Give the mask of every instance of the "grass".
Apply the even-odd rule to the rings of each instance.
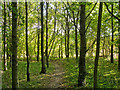
[[[39,62],[31,61],[30,64],[30,82],[25,81],[27,80],[26,72],[27,73],[26,67],[27,63],[24,61],[19,61],[18,64],[18,82],[19,88],[44,88],[42,87],[48,84],[46,83],[50,83],[49,81],[51,77],[49,76],[52,75],[55,69],[54,64],[53,66],[50,62],[50,68],[47,69],[47,74],[44,74],[40,75],[41,67],[41,63]],[[99,59],[98,74],[98,88],[120,88],[120,71],[119,73],[117,69],[118,67],[118,63],[116,59],[112,65],[110,62],[110,60],[100,57]],[[62,64],[61,68],[62,66],[64,69],[65,73],[63,79],[64,77],[64,80],[62,84],[63,87],[70,88],[77,88],[78,80],[78,62],[79,60],[74,59],[76,58],[71,58],[69,59],[54,59],[58,61],[56,62],[61,62]],[[94,57],[87,57],[86,60],[86,73],[87,71],[86,80],[86,85],[85,87],[89,88],[93,88],[93,84],[94,62]],[[11,88],[12,78],[11,68],[9,69],[3,73],[2,78],[2,87],[5,88]]]
[[[117,61],[113,61],[115,62],[112,64],[109,62],[111,61],[103,58],[99,58],[98,74],[98,88],[120,88],[120,74],[117,70],[118,65],[117,67]],[[62,62],[66,72],[64,79],[65,77],[65,79],[64,83],[66,87],[71,88],[69,87],[75,88],[77,87],[78,81],[78,60],[74,59],[76,58],[72,58],[67,60],[65,59],[66,60],[62,60]],[[94,67],[94,58],[92,57],[87,57],[86,60],[86,73],[87,71],[86,80],[86,85],[85,87],[89,88],[93,88],[93,83],[94,79],[93,81],[94,77],[93,79]]]
[[[26,68],[27,70],[27,63],[24,61],[19,61],[18,64],[18,87],[21,88],[27,88],[25,87],[30,88],[42,88],[43,85],[45,81],[44,82],[44,78],[48,77],[44,74],[40,75],[41,67],[41,63],[39,62],[32,62],[34,61],[30,62],[30,82],[27,82],[27,77],[26,72],[27,74],[26,70],[27,72]],[[2,78],[2,88],[11,88],[12,86],[12,70],[11,68],[9,69],[3,73]],[[54,68],[54,66],[50,63],[49,62],[50,66],[47,70],[47,73],[51,74],[53,72]]]

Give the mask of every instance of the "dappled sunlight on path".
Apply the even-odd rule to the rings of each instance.
[[[49,82],[47,83],[49,84],[45,85],[45,88],[50,88],[48,87],[53,88],[58,88],[62,87],[63,80],[63,76],[65,72],[64,72],[62,67],[60,63],[59,65],[57,61],[52,61],[51,63],[55,66],[55,70],[53,74],[47,76],[50,77],[49,80],[45,80]]]
[[[31,84],[28,86],[33,87],[37,88],[36,87],[35,85],[37,84],[37,87],[42,88],[62,88],[64,86],[63,81],[64,81],[64,77],[63,77],[65,73],[65,71],[63,69],[62,65],[60,61],[50,61],[50,63],[54,66],[54,70],[53,68],[52,72],[44,74],[40,74],[38,73],[34,75],[31,75],[30,80],[31,81],[27,84]],[[19,81],[21,84],[27,81],[25,80],[27,79],[21,79],[23,80],[19,80]]]

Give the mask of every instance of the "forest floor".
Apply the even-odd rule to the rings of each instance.
[[[77,88],[78,78],[78,71],[79,73],[78,66],[78,61],[80,60],[74,58],[64,59],[53,58],[49,63],[49,68],[46,68],[46,74],[40,74],[41,68],[41,63],[39,62],[34,61],[30,61],[30,80],[31,81],[27,82],[27,77],[26,73],[27,69],[27,65],[26,61],[19,61],[18,64],[18,88],[74,88],[79,89]],[[98,74],[98,87],[101,88],[120,88],[120,72],[117,71],[118,65],[118,61],[116,60],[115,59],[113,64],[111,64],[109,59],[101,58],[99,59]],[[93,79],[94,67],[94,57],[87,57],[86,60],[86,73],[87,71],[86,80],[86,86],[84,87],[91,88],[93,87],[93,83],[94,77]],[[2,87],[5,88],[11,88],[12,86],[12,68],[11,70],[10,66],[8,70],[3,72],[2,77]]]
[[[63,68],[62,64],[60,60],[51,60],[49,63],[49,68],[46,68],[47,71],[46,74],[40,74],[41,68],[41,63],[33,61],[34,62],[30,62],[30,82],[27,82],[26,79],[27,78],[26,73],[26,62],[24,61],[19,61],[18,64],[18,87],[21,88],[62,88],[64,84],[63,85],[64,78],[64,74],[65,72]],[[12,80],[11,71],[12,73],[11,68],[8,69],[8,70],[3,73],[2,78],[2,87],[5,88],[11,88]]]
[[[57,60],[58,61],[51,61],[51,64],[54,65],[54,70],[52,74],[45,74],[49,77],[45,78],[45,85],[44,83],[43,88],[62,88],[62,86],[64,78],[64,72],[65,74],[63,67],[62,68],[62,63],[61,62]]]

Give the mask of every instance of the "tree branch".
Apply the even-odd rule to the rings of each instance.
[[[104,2],[105,5],[109,13],[120,22],[120,19],[111,12],[110,11],[107,4]]]
[[[85,18],[86,19],[88,18],[86,17],[90,17],[89,16],[94,9],[97,4],[97,1],[94,6],[90,12]]]
[[[87,32],[87,30],[91,23],[92,20],[92,18],[88,24],[87,28],[86,28],[85,32]]]
[[[91,48],[95,43],[97,39],[95,39],[92,44],[85,52],[89,51]]]

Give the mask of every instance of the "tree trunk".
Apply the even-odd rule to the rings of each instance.
[[[118,30],[119,36],[119,47],[118,45],[119,50],[118,61],[118,70],[120,70],[120,20],[119,22]],[[119,1],[119,11],[118,12],[120,17],[120,0]]]
[[[35,58],[37,56],[36,53],[36,38],[35,40],[34,48]]]
[[[86,40],[85,27],[85,5],[81,5],[80,8],[81,6],[80,17],[80,38],[81,36],[80,41],[80,53],[79,66],[79,71],[78,82],[78,86],[84,86],[85,82],[84,83],[85,79],[85,75],[86,73],[85,66],[85,62],[86,48]]]
[[[16,89],[18,84],[17,81],[17,0],[13,0],[16,2],[12,2],[12,88],[15,89]]]
[[[47,61],[46,65],[47,63],[47,69],[49,67],[48,56],[48,3],[46,3],[46,63]]]
[[[39,63],[39,36],[40,32],[39,25],[40,27],[39,23],[39,19],[40,21],[39,16],[39,9],[38,11],[38,35],[37,48],[37,60]]]
[[[60,50],[61,52],[60,48],[60,44],[59,46],[59,58],[61,58],[60,55]]]
[[[50,54],[55,41],[55,37],[56,37],[55,33],[56,29],[56,17],[57,7],[57,3],[55,1],[55,9],[54,22],[54,30],[53,37],[53,41],[49,51],[48,58],[49,59]],[[58,33],[58,28],[57,30],[57,35]],[[54,50],[54,49],[53,48],[53,50]]]
[[[65,55],[67,58],[67,54],[66,51],[67,53],[66,44],[66,28],[65,30]]]
[[[103,48],[102,48],[102,51],[103,51],[103,57],[105,57],[105,52],[104,51],[105,51],[105,33],[104,33],[104,39],[103,39]],[[104,31],[105,32],[105,31]]]
[[[97,71],[98,65],[99,53],[100,49],[99,51],[100,47],[100,32],[101,26],[102,12],[102,7],[103,3],[101,2],[100,1],[99,12],[98,21],[98,25],[97,30],[98,28],[97,34],[97,38],[96,51],[95,63],[94,68],[94,88],[97,88]]]
[[[6,45],[5,39],[6,33],[5,35],[6,31],[6,2],[4,0],[4,58],[3,56],[4,62],[3,61],[4,65],[4,71],[6,71],[6,70],[5,63],[6,65],[5,58],[5,43]]]
[[[70,32],[69,27],[69,23],[68,19],[69,21],[68,16],[68,10],[67,13],[66,24],[67,36],[67,41],[66,39],[67,43],[66,54],[66,58],[69,58],[69,30]]]
[[[45,3],[41,2],[40,5],[41,3],[41,56],[42,68],[40,74],[43,74],[41,73],[45,74],[46,72],[45,64],[44,57],[44,48],[43,43],[44,45],[44,39],[43,34],[44,36],[43,23],[43,4]]]
[[[29,64],[28,51],[28,14],[27,10],[28,12],[27,7],[27,0],[25,0],[26,13],[26,50],[27,62],[27,81],[31,81],[30,80],[29,74],[30,76],[29,71]]]
[[[73,16],[75,29],[75,47],[76,57],[77,60],[78,56],[78,45],[77,42],[78,44],[77,39],[77,24],[76,26],[75,21],[74,10],[73,12]]]
[[[61,58],[63,58],[63,54],[62,43],[62,29],[61,31]]]
[[[11,48],[12,48],[11,42],[12,43],[11,39],[12,41],[11,37],[12,39],[12,35],[13,34],[9,33],[9,40],[10,44],[8,45],[10,45],[9,49],[9,53],[10,61],[9,65],[11,68],[12,64],[11,66],[12,62],[11,64],[12,60],[10,59],[12,59],[11,56],[12,58],[11,52],[12,52]],[[11,31],[10,26],[11,26],[10,15],[10,2],[9,4],[9,10],[8,14],[9,22],[9,31]]]
[[[114,36],[113,33],[114,35],[113,24],[113,16],[111,16],[112,20],[111,20],[112,32],[112,38],[111,43],[112,41],[111,50],[111,63],[113,63],[113,43],[114,39],[113,41]],[[113,4],[112,2],[111,9],[113,15]]]

